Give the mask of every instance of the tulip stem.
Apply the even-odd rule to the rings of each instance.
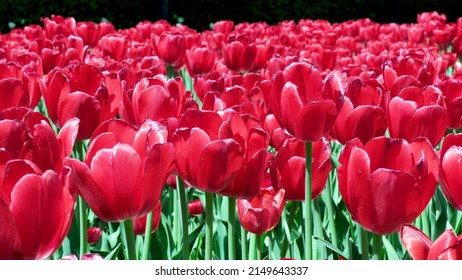
[[[234,260],[236,259],[235,248],[235,217],[236,199],[232,197],[228,197],[228,259],[230,260]]]
[[[174,68],[174,67],[175,66],[167,64],[169,65],[166,65],[166,69],[167,79],[173,79],[177,77],[178,75],[178,74]]]
[[[253,234],[252,232],[250,239],[250,247],[249,245],[250,251],[249,260],[260,260],[261,258],[261,235],[259,234]]]
[[[290,231],[292,228],[295,217],[296,212],[299,204],[297,201],[293,201],[292,200],[291,205],[289,212],[289,217],[287,222],[287,226],[288,230],[285,235],[282,243],[280,257],[282,258],[286,257],[286,254],[291,237],[291,233]]]
[[[148,260],[149,253],[150,249],[152,233],[151,234],[152,229],[153,213],[153,211],[152,211],[147,215],[146,222],[144,240],[144,244],[141,260]]]
[[[428,211],[429,210],[425,209],[424,210],[420,216],[421,218],[422,226],[422,230],[425,234],[426,235],[430,237],[430,229],[429,222]]]
[[[80,246],[80,257],[81,257],[86,253],[88,253],[87,231],[87,223],[86,204],[82,197],[78,195],[78,200],[79,222],[79,226]]]
[[[326,201],[327,211],[329,219],[329,230],[331,237],[331,241],[333,245],[337,248],[338,248],[338,243],[337,230],[335,222],[336,221],[335,216],[335,210],[333,204],[332,188],[333,188],[332,184],[332,180],[330,175],[333,175],[335,171],[333,170],[331,174],[328,176],[327,195]]]
[[[247,233],[245,229],[241,226],[241,252],[242,256],[241,259],[243,260],[247,260],[248,251],[247,248]]]
[[[213,193],[209,193],[207,192],[205,193],[206,201],[206,210],[205,208],[206,214],[206,240],[205,259],[208,260],[212,260],[213,244]]]
[[[312,204],[312,180],[311,176],[312,172],[312,143],[310,142],[305,143],[306,151],[306,158],[305,156],[306,161],[305,180],[305,193],[304,214],[305,236],[305,260],[312,260],[312,241],[313,227]]]
[[[126,249],[127,255],[129,260],[136,260],[136,249],[134,232],[133,225],[133,221],[130,219],[128,219],[123,222],[124,229],[125,231],[126,245]],[[152,220],[151,223],[152,225]]]
[[[362,260],[368,260],[369,258],[369,242],[368,231],[361,226],[360,228],[361,234],[361,256]]]
[[[186,193],[184,183],[180,178],[178,175],[176,179],[177,183],[177,186],[178,194],[180,201],[181,212],[180,213],[182,224],[182,229],[183,251],[183,256],[184,260],[188,260],[189,258],[189,241],[188,220],[188,215],[187,204]]]
[[[382,252],[382,235],[377,234],[373,234],[373,259],[376,260],[381,260]]]

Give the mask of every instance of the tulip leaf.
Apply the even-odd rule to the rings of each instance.
[[[119,251],[121,247],[121,243],[119,243],[114,249],[105,256],[105,260],[115,260],[117,255],[118,255]]]
[[[331,243],[323,239],[316,237],[313,238],[323,245],[327,248],[333,251],[343,258],[347,259],[348,257],[343,254],[340,250]]]
[[[199,225],[191,232],[189,234],[189,239],[192,240],[196,240],[202,231],[203,231],[205,223],[205,222],[204,218]],[[190,242],[189,247],[190,245],[190,252],[192,252],[194,247],[194,243]]]
[[[387,253],[388,259],[391,260],[400,260],[399,256],[398,255],[390,242],[386,237],[387,236],[382,236],[382,238],[383,244]]]

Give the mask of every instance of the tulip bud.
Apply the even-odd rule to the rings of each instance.
[[[190,214],[190,215],[195,216],[201,215],[203,213],[204,209],[203,205],[200,199],[195,199],[197,200],[191,200],[188,205],[188,210]]]
[[[90,244],[94,244],[98,242],[102,235],[102,233],[101,228],[97,227],[91,227],[87,229],[87,242]]]

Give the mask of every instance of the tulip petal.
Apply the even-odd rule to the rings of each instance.
[[[107,207],[111,209],[116,209],[114,217],[111,218],[110,221],[121,221],[137,217],[139,214],[142,193],[139,191],[143,188],[142,181],[142,163],[139,156],[133,148],[126,144],[117,144],[111,149],[105,149],[99,150],[93,158],[90,168],[93,174],[94,181],[101,189],[105,196],[98,198],[106,200]]]
[[[462,211],[462,188],[460,188],[460,182],[462,182],[462,147],[458,146],[452,146],[443,156],[440,167],[440,174],[441,177],[440,182],[445,196],[452,206],[453,206],[457,209]]]
[[[456,260],[457,258],[456,246],[458,241],[452,229],[448,229],[439,236],[437,240],[433,244],[433,245],[428,254],[428,260],[438,260],[442,259],[451,260]]]
[[[410,255],[414,260],[426,260],[428,256],[430,250],[432,246],[432,241],[421,231],[412,225],[406,224],[401,227],[400,233],[400,237],[401,241]]]
[[[72,153],[75,142],[77,137],[79,126],[80,120],[76,118],[72,118],[67,121],[61,129],[58,135],[58,140],[60,144],[62,151],[62,155],[65,157],[70,157]]]
[[[9,260],[20,259],[22,258],[21,247],[21,242],[17,228],[13,217],[5,202],[0,199],[0,229],[1,227],[0,236],[0,248],[2,248],[0,251],[0,260]]]
[[[69,224],[72,220],[74,201],[67,188],[62,185],[57,174],[51,170],[47,170],[43,175],[30,174],[23,177],[18,181],[11,194],[11,202],[10,209],[14,217],[22,243],[23,257],[26,259],[44,259],[53,253],[61,244],[65,236],[63,233],[63,228],[68,228]]]
[[[289,108],[287,108],[287,114],[297,114],[292,125],[294,128],[294,134],[297,139],[304,142],[314,142],[319,140],[331,130],[338,115],[335,104],[332,100],[324,100],[310,103],[301,109],[299,112]]]

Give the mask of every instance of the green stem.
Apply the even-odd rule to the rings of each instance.
[[[289,241],[291,237],[290,234],[291,234],[290,229],[292,228],[296,213],[299,203],[296,201],[292,201],[291,206],[289,212],[289,217],[287,223],[287,224],[289,230],[284,237],[283,242],[281,248],[281,252],[280,257],[282,258],[286,257],[286,253],[288,248]]]
[[[235,225],[236,203],[236,199],[232,197],[228,197],[228,259],[230,260],[234,260],[236,259],[235,248]]]
[[[422,230],[427,236],[431,238],[430,231],[430,227],[429,222],[428,211],[426,207],[420,216],[421,218],[422,226]]]
[[[257,260],[260,248],[258,248],[259,235],[251,233],[249,249],[250,250],[249,254],[249,260]]]
[[[368,260],[369,258],[369,242],[368,231],[361,226],[360,225],[361,237],[361,254],[362,260]]]
[[[170,189],[172,195],[173,201],[173,231],[172,233],[174,240],[176,246],[179,246],[180,238],[180,221],[179,223],[180,217],[180,213],[179,215],[180,210],[180,206],[179,201],[178,194],[174,189]]]
[[[338,248],[338,243],[337,230],[335,222],[335,210],[333,204],[332,189],[332,187],[333,189],[331,176],[328,176],[327,195],[326,202],[327,210],[329,221],[329,231],[331,239],[332,244],[337,248]],[[331,172],[335,172],[334,170]]]
[[[315,230],[315,235],[319,238],[324,239],[323,232],[323,227],[322,223],[321,212],[319,204],[319,199],[315,199],[313,202],[315,212],[313,213],[314,215],[314,224],[316,225]],[[314,255],[313,259],[322,259],[327,258],[327,253],[326,248],[325,246],[319,247],[315,246]]]
[[[242,253],[241,259],[243,260],[247,260],[248,253],[247,240],[247,233],[245,229],[241,226],[241,255]]]
[[[212,260],[213,244],[213,193],[205,193],[206,201],[206,210],[205,208],[206,214],[206,243],[205,260]]]
[[[182,223],[182,227],[183,249],[183,256],[184,260],[188,260],[189,258],[189,241],[188,220],[188,215],[187,204],[186,193],[184,183],[177,175],[177,187],[181,210],[180,215],[181,213],[180,218]]]
[[[126,241],[127,245],[126,249],[129,260],[136,260],[136,254],[135,237],[133,227],[133,223],[131,219],[128,219],[123,222],[123,224],[125,232]]]
[[[81,256],[82,258],[83,254],[88,253],[87,231],[87,224],[86,203],[81,196],[78,196],[78,206],[79,216],[78,214],[79,220],[79,226],[80,246],[80,258]]]
[[[173,79],[177,77],[178,75],[177,71],[175,70],[173,65],[166,65],[166,69],[167,79]]]
[[[373,234],[373,259],[376,260],[381,260],[382,252],[382,235],[377,234]]]
[[[260,234],[258,234],[256,238],[257,240],[256,239],[257,245],[257,260],[261,260],[262,258],[262,235]]]
[[[311,178],[312,170],[312,143],[308,141],[305,145],[306,149],[306,158],[305,156],[306,161],[305,180],[305,193],[304,214],[305,236],[305,260],[312,260],[312,245],[313,221],[311,205],[312,205],[312,182]]]
[[[146,222],[144,238],[144,245],[142,254],[141,259],[144,260],[148,260],[149,253],[150,249],[152,233],[151,234],[152,229],[153,213],[153,211],[152,211],[147,215]]]

